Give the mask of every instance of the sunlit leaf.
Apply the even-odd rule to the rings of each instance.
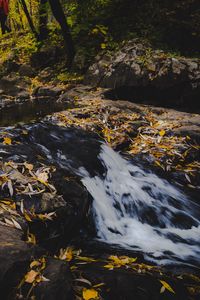
[[[32,220],[29,215],[29,213],[28,215],[25,211],[24,213],[24,215],[25,219],[29,222],[32,222]]]
[[[3,140],[3,144],[7,145],[11,145],[12,143],[12,142],[11,138],[7,137],[4,137]]]
[[[105,49],[106,48],[106,44],[104,43],[101,44],[101,49]]]
[[[30,270],[25,276],[25,282],[32,284],[36,279],[36,278],[39,274],[40,273],[34,270]]]
[[[30,267],[31,268],[33,268],[39,266],[41,263],[39,261],[35,260],[31,262]]]
[[[36,243],[36,238],[34,234],[30,233],[28,233],[27,238],[27,243],[30,243],[35,245]]]
[[[170,292],[175,294],[175,292],[169,284],[165,281],[160,280],[161,283],[164,288]],[[162,288],[162,286],[160,291],[161,293],[161,289],[163,293],[164,291]]]
[[[33,165],[25,162],[24,165],[28,170],[32,171],[34,167]]]
[[[97,291],[94,289],[83,289],[82,295],[84,300],[87,300],[98,299],[99,295]]]
[[[164,136],[166,132],[164,131],[166,130],[161,130],[160,132],[159,130],[159,135],[162,136]]]

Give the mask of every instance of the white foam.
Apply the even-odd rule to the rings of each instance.
[[[139,167],[132,164],[106,145],[102,145],[101,152],[99,157],[105,168],[105,174],[101,178],[100,176],[90,177],[86,171],[81,170],[83,177],[82,181],[94,199],[93,204],[93,212],[95,220],[98,237],[105,242],[139,250],[143,252],[150,258],[157,259],[162,257],[164,262],[167,250],[172,258],[176,257],[185,261],[189,259],[197,260],[200,256],[200,223],[198,218],[197,207],[183,194],[174,186],[152,173],[145,171]]]

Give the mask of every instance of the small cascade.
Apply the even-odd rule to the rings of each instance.
[[[200,207],[175,187],[167,181],[160,178],[151,172],[148,172],[139,167],[134,165],[106,145],[102,145],[99,158],[105,169],[104,174],[91,177],[86,170],[80,169],[79,170],[83,177],[82,181],[94,199],[92,211],[96,227],[97,235],[100,240],[136,251],[142,251],[146,259],[162,264],[177,263],[181,262],[195,265],[199,263],[200,251]]]

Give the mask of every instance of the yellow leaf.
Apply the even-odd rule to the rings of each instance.
[[[101,49],[105,49],[106,48],[106,44],[104,43],[101,44]]]
[[[99,296],[97,291],[94,289],[83,289],[83,291],[82,295],[84,300],[98,299],[98,295]]]
[[[96,262],[97,260],[93,258],[89,257],[78,256],[78,258],[77,256],[78,260],[84,261],[87,262]]]
[[[110,264],[106,264],[108,265],[104,265],[104,268],[106,268],[110,270],[113,270],[114,269],[114,265]]]
[[[11,145],[12,143],[12,142],[11,138],[7,137],[4,137],[4,139],[3,144],[7,145]]]
[[[159,161],[155,161],[155,164],[162,168],[162,166]]]
[[[98,284],[97,284],[92,287],[97,288],[98,288],[105,285],[105,283],[100,283]]]
[[[160,280],[161,283],[163,287],[172,293],[176,294],[175,293],[175,292],[172,288],[167,282]],[[165,291],[163,290],[165,289],[161,288],[161,293]]]
[[[73,249],[70,247],[66,248],[68,249],[61,249],[60,252],[59,259],[69,261],[71,261],[73,257]]]
[[[30,233],[29,233],[27,237],[27,243],[30,243],[35,245],[36,243],[36,238],[34,234]]]
[[[29,164],[25,162],[24,165],[29,171],[32,171],[34,166],[31,164]]]
[[[30,283],[30,284],[34,282],[35,281],[37,276],[38,276],[39,273],[33,270],[29,271],[25,276],[25,282]]]
[[[29,215],[25,212],[24,211],[24,216],[25,218],[28,222],[32,222],[32,220]]]
[[[98,33],[98,29],[96,28],[95,27],[92,31],[93,34],[97,34]]]
[[[33,268],[39,266],[41,263],[39,261],[35,260],[32,262],[31,261],[30,268]]]
[[[67,248],[66,259],[67,261],[71,261],[73,257],[73,255],[72,248]]]
[[[164,131],[166,130],[161,130],[159,133],[160,136],[164,136],[166,132]]]

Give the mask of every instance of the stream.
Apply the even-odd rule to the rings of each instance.
[[[125,251],[142,254],[145,260],[156,264],[169,265],[181,264],[196,268],[200,267],[199,263],[200,251],[200,208],[196,200],[189,197],[175,185],[163,178],[159,178],[152,170],[146,168],[142,161],[140,164],[126,158],[113,150],[95,135],[77,129],[60,127],[44,118],[44,121],[36,122],[26,125],[19,125],[1,128],[1,132],[7,132],[16,143],[12,145],[1,145],[0,154],[2,160],[19,162],[26,161],[34,163],[38,161],[47,165],[52,165],[56,167],[57,171],[65,175],[70,173],[78,177],[92,198],[92,204],[90,208],[90,215],[95,226],[95,236],[90,238]],[[25,136],[21,133],[26,131]]]

